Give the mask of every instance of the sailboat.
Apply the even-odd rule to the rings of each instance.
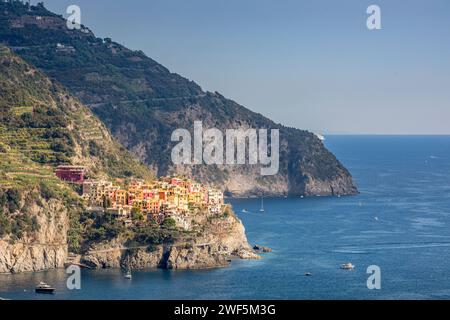
[[[261,198],[261,207],[259,211],[261,212],[265,212],[264,205],[264,201],[263,200],[265,199]]]
[[[132,278],[132,276],[130,266],[129,257],[128,255],[127,266],[127,271],[124,277],[127,279],[131,280]]]

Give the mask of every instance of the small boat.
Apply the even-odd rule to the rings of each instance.
[[[53,294],[55,290],[55,288],[51,287],[51,286],[44,282],[41,282],[36,286],[35,291],[36,293],[47,294]]]
[[[249,212],[245,209],[244,209],[240,212],[244,213],[248,213]]]
[[[124,276],[125,278],[130,280],[132,279],[132,275],[130,267],[130,260],[128,255],[127,266],[127,271],[125,275]]]
[[[259,211],[261,212],[265,212],[264,205],[264,201],[263,200],[265,199],[261,198],[261,207]]]
[[[351,263],[344,263],[346,264],[342,264],[340,268],[346,270],[350,270],[354,269],[354,265]]]
[[[312,273],[308,272],[307,273],[306,271],[305,276],[312,276]]]

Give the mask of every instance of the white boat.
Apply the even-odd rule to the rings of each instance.
[[[248,213],[249,212],[245,209],[244,209],[240,212],[244,213]]]
[[[261,207],[259,211],[261,212],[265,212],[264,205],[264,201],[263,200],[265,199],[261,198]]]
[[[132,275],[130,267],[130,260],[128,255],[127,264],[127,271],[125,275],[124,276],[125,278],[130,280],[132,279]]]
[[[354,269],[354,265],[353,264],[349,262],[349,263],[342,264],[340,268],[346,270],[350,270]]]
[[[40,282],[36,287],[35,290],[36,293],[49,294],[53,294],[55,290],[55,288],[51,287],[51,286],[44,282]]]

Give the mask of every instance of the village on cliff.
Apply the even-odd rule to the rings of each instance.
[[[105,179],[94,180],[85,178],[86,170],[83,166],[59,166],[56,171],[56,175],[63,181],[82,186],[82,197],[86,204],[88,211],[96,212],[100,211],[109,214],[113,217],[123,221],[125,225],[132,225],[132,218],[138,217],[142,220],[152,220],[161,224],[167,216],[176,220],[179,224],[183,225],[183,217],[195,208],[199,209],[210,214],[217,214],[223,211],[224,201],[223,192],[217,189],[205,186],[188,178],[166,177],[151,181],[132,179],[128,181],[121,179],[116,179],[116,184]]]

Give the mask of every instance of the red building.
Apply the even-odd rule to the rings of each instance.
[[[77,184],[83,184],[85,176],[85,168],[81,166],[75,166],[61,165],[63,166],[58,166],[56,170],[56,176],[62,180],[65,181]]]

